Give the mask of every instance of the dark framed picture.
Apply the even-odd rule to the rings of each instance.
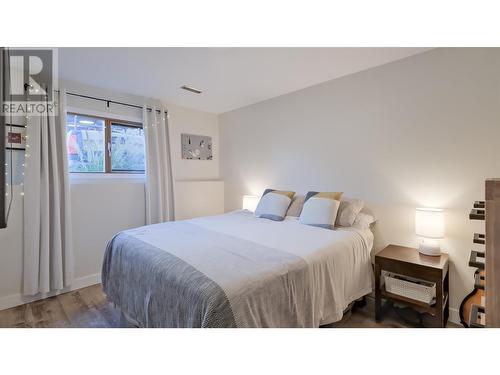
[[[6,128],[5,135],[6,149],[17,150],[25,150],[26,144],[26,127],[17,125],[8,125],[4,128]]]

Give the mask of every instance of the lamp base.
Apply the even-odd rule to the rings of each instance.
[[[441,254],[440,247],[438,243],[426,242],[421,242],[419,246],[419,252],[424,255],[433,256],[440,256]]]

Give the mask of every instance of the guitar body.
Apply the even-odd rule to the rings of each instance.
[[[472,305],[482,305],[482,299],[485,295],[484,286],[484,270],[479,270],[479,269],[475,271],[475,277],[479,273],[483,279],[478,286],[476,284],[474,290],[465,297],[460,306],[459,312],[462,325],[467,328],[469,327],[469,321],[470,313]]]

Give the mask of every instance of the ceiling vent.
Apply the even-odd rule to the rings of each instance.
[[[180,88],[187,91],[194,93],[199,94],[203,93],[201,92],[203,91],[190,86],[185,85]]]

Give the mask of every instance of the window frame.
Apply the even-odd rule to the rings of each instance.
[[[137,122],[110,118],[98,115],[93,115],[68,111],[67,115],[83,116],[105,121],[104,122],[104,171],[95,172],[71,171],[68,173],[73,174],[89,175],[94,174],[104,175],[109,174],[123,174],[142,175],[147,172],[144,170],[112,170],[111,166],[112,166],[111,160],[112,134],[111,130],[113,124],[128,127],[139,128],[144,129],[143,123]]]

